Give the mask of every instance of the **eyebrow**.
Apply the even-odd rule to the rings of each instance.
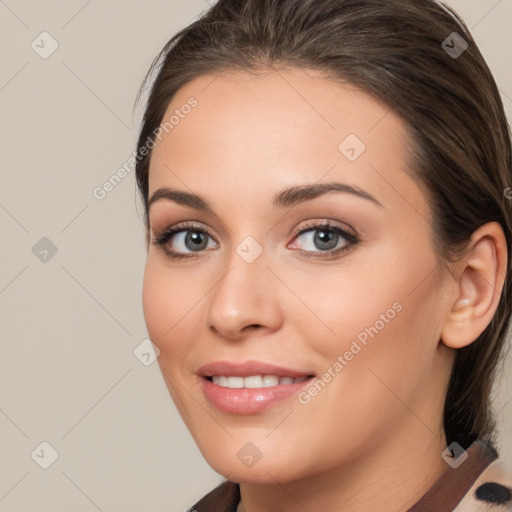
[[[369,201],[380,207],[384,207],[373,195],[356,186],[335,182],[331,183],[317,184],[295,186],[281,191],[274,196],[273,207],[275,209],[289,208],[298,204],[321,196],[333,192],[349,194]],[[152,195],[148,203],[148,209],[155,203],[162,200],[166,200],[201,211],[213,213],[211,206],[206,200],[197,194],[169,188],[158,188]]]

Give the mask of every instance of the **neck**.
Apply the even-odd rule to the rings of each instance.
[[[314,512],[329,510],[342,510],[346,512],[395,512],[399,510],[405,511],[417,502],[448,467],[441,457],[441,453],[447,447],[444,432],[441,426],[437,435],[422,424],[415,416],[412,421],[417,423],[416,428],[411,429],[411,425],[407,425],[357,457],[327,472],[291,482],[268,484],[240,483],[241,500],[237,512],[295,512],[299,510]]]

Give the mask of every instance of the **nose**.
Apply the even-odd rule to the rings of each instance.
[[[208,328],[220,336],[234,341],[242,339],[248,333],[255,330],[260,330],[262,335],[279,329],[282,324],[283,316],[277,287],[282,285],[267,267],[265,259],[262,255],[255,262],[247,263],[238,254],[234,253],[228,269],[220,279],[218,283],[208,295],[210,301],[207,316]]]

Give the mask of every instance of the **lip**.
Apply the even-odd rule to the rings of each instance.
[[[222,411],[230,414],[247,415],[258,413],[287,399],[299,392],[303,388],[309,385],[315,377],[312,372],[305,372],[271,364],[255,361],[249,361],[239,364],[226,361],[216,361],[203,366],[198,370],[201,380],[202,389],[206,398],[213,406]],[[280,377],[289,377],[293,378],[310,377],[300,382],[289,384],[279,384],[275,386],[256,388],[240,388],[232,389],[215,384],[207,379],[213,375],[236,376],[246,377],[253,375],[276,375]]]

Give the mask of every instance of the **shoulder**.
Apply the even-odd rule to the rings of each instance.
[[[454,510],[454,512],[507,512],[512,511],[512,464],[497,459],[490,463],[486,468],[479,476],[467,493]]]

